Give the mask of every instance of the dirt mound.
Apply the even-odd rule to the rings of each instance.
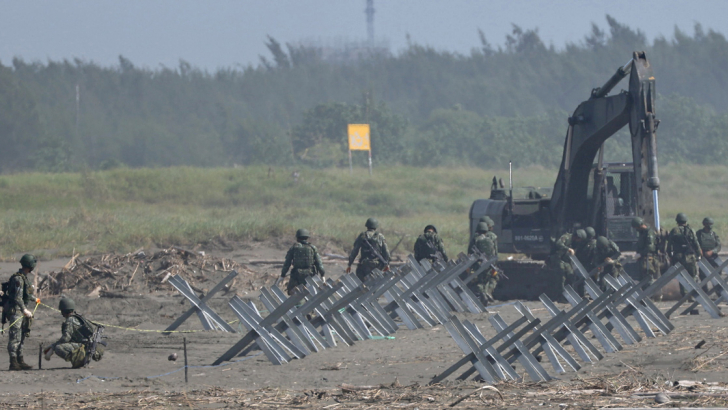
[[[167,280],[174,275],[179,275],[187,281],[195,291],[205,293],[231,271],[236,270],[240,275],[224,288],[224,293],[234,293],[238,287],[247,290],[257,289],[276,278],[266,273],[258,273],[232,259],[207,254],[203,251],[196,251],[175,247],[153,251],[139,250],[125,254],[104,254],[80,258],[75,254],[62,269],[41,275],[37,280],[36,288],[39,296],[57,295],[67,291],[95,296],[112,297],[128,293],[148,293],[170,289]]]

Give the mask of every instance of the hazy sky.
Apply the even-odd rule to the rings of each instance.
[[[161,66],[176,67],[180,59],[209,70],[240,65],[257,64],[259,55],[268,55],[264,43],[268,34],[284,43],[307,39],[326,41],[366,39],[365,0],[197,0],[45,0],[0,0],[0,62],[8,65],[13,57],[41,61],[79,58],[107,65],[116,65],[121,54],[137,65],[153,68]],[[676,25],[692,34],[695,22],[723,33],[727,32],[728,0],[507,0],[489,1],[459,0],[375,0],[375,37],[380,40],[387,40],[394,52],[405,47],[407,33],[414,42],[442,49],[467,53],[479,44],[477,29],[481,28],[494,46],[502,44],[513,23],[525,28],[538,28],[543,41],[561,48],[567,42],[579,42],[590,30],[591,21],[606,28],[605,15],[609,14],[634,28],[640,28],[651,39],[660,35],[670,38]]]

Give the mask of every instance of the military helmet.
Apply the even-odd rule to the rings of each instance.
[[[484,215],[480,217],[479,222],[487,222],[490,218],[486,215]]]
[[[489,226],[493,226],[494,224],[494,222],[490,217],[486,216],[487,220],[485,221]]]
[[[424,229],[425,234],[429,229],[432,229],[436,234],[437,232],[437,230],[435,226],[433,225],[427,225]]]
[[[33,269],[35,268],[37,264],[37,260],[35,256],[31,254],[26,254],[21,257],[20,262],[21,266],[25,268]]]
[[[643,225],[644,223],[644,222],[643,218],[639,217],[634,217],[631,222],[631,226],[634,228],[637,228]]]
[[[588,239],[594,238],[596,235],[596,233],[593,227],[587,227],[584,229]]]
[[[712,225],[714,224],[714,220],[710,217],[707,217],[703,219],[703,225]]]
[[[576,238],[580,239],[581,240],[585,240],[587,237],[587,235],[584,229],[577,229],[575,233]]]
[[[296,233],[296,238],[306,238],[310,237],[309,231],[306,229],[298,229]]]
[[[687,223],[688,219],[686,214],[681,212],[676,215],[676,222],[679,223]]]
[[[372,217],[370,218],[368,218],[365,224],[365,226],[369,229],[376,229],[379,227],[379,223],[377,219]]]
[[[60,300],[58,309],[62,312],[71,311],[75,310],[75,304],[74,300],[68,297],[64,296]]]
[[[600,248],[607,248],[609,245],[609,241],[606,237],[602,236],[599,236],[597,239],[597,246]]]
[[[486,232],[489,230],[488,226],[486,222],[479,222],[476,229],[476,232]]]

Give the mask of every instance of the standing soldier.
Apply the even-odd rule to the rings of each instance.
[[[476,287],[476,293],[484,305],[494,301],[492,294],[496,286],[499,279],[498,274],[492,267],[483,272],[474,280]],[[476,229],[477,236],[475,238],[473,247],[471,250],[471,254],[476,250],[483,254],[489,260],[497,256],[497,250],[494,242],[488,234],[489,228],[486,222],[480,222]],[[477,270],[479,268],[475,267],[473,269]]]
[[[687,224],[688,218],[684,213],[677,213],[676,220],[678,226],[672,229],[668,238],[667,253],[672,264],[681,263],[686,269],[689,275],[698,283],[698,275],[697,260],[702,254],[701,248],[693,231]],[[682,295],[687,294],[685,289],[681,283],[680,290]]]
[[[23,346],[25,339],[29,336],[33,315],[29,309],[29,303],[35,300],[33,293],[33,288],[27,276],[36,267],[37,261],[34,255],[28,254],[24,254],[20,260],[21,268],[18,272],[12,275],[9,281],[8,294],[8,298],[6,304],[3,308],[4,323],[6,321],[10,323],[9,331],[8,350],[10,361],[9,370],[28,370],[33,367],[24,362],[23,353]]]
[[[498,239],[497,235],[493,232],[494,226],[494,222],[491,218],[486,216],[486,221],[485,221],[488,226],[488,231],[486,235],[493,243],[494,248],[493,255],[497,257],[499,252],[498,249],[498,243],[497,239]]]
[[[280,283],[286,275],[290,267],[293,266],[290,279],[287,286],[287,291],[289,295],[294,293],[297,286],[306,283],[306,277],[312,276],[318,273],[323,278],[325,274],[321,259],[317,251],[316,247],[308,242],[310,235],[307,229],[299,229],[296,233],[297,242],[289,250],[286,255],[285,261],[281,273],[281,277],[277,280],[276,284]]]
[[[578,228],[574,234],[568,232],[563,234],[558,240],[553,243],[551,254],[547,262],[547,266],[553,271],[557,273],[560,277],[560,281],[556,284],[558,287],[556,294],[561,295],[564,285],[575,283],[573,268],[569,255],[576,255],[576,250],[586,239],[586,235],[585,231]]]
[[[414,246],[415,258],[418,262],[423,259],[427,259],[433,263],[439,259],[446,261],[448,260],[442,239],[440,238],[434,225],[427,225],[424,230],[424,233],[417,238]]]
[[[359,234],[355,242],[349,257],[348,266],[345,272],[350,273],[352,264],[361,250],[361,254],[356,272],[357,277],[363,282],[368,275],[376,268],[387,272],[390,258],[389,250],[383,235],[376,231],[379,225],[378,219],[373,218],[368,218],[365,224],[367,230]]]
[[[491,218],[486,215],[485,215],[481,217],[480,216],[479,223],[483,222],[490,227],[491,227],[495,224],[494,223]],[[474,235],[472,235],[469,241],[468,248],[468,253],[470,253],[473,248],[473,246],[475,242],[475,238],[478,236],[477,229]]]
[[[621,274],[622,266],[618,260],[621,255],[619,248],[616,243],[603,236],[598,236],[596,243],[596,247],[592,263],[595,267],[599,267],[599,275],[598,280],[602,290],[609,289],[608,285],[604,279],[606,275],[610,274],[615,277],[617,277]]]
[[[660,277],[660,273],[659,262],[657,258],[657,235],[654,229],[648,227],[642,217],[634,217],[631,224],[638,233],[638,238],[635,251],[640,255],[639,265],[640,273],[640,280],[649,277],[651,278],[649,285],[655,282],[654,281]]]
[[[49,361],[54,353],[66,361],[71,363],[73,368],[79,368],[84,366],[86,362],[86,356],[91,353],[87,350],[91,344],[91,339],[98,326],[86,319],[75,311],[75,302],[70,298],[63,296],[59,303],[59,309],[65,320],[62,326],[62,334],[59,339],[45,350],[45,359]],[[100,342],[93,353],[91,359],[98,362],[103,357],[105,342]]]
[[[707,217],[702,222],[704,227],[696,232],[697,239],[704,257],[707,259],[712,266],[717,267],[718,265],[715,259],[716,259],[721,248],[721,244],[720,239],[716,232],[711,229],[714,223],[713,218]]]

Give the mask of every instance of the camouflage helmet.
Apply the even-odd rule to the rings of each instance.
[[[490,219],[487,215],[484,215],[480,217],[479,222],[487,222],[489,218]]]
[[[637,228],[643,225],[644,223],[644,222],[643,218],[639,217],[634,217],[631,222],[631,226],[634,228]]]
[[[296,233],[296,238],[306,238],[310,237],[309,231],[306,229],[298,229]]]
[[[681,212],[676,215],[676,222],[679,223],[687,223],[688,219],[686,214]]]
[[[427,225],[424,229],[425,234],[428,230],[432,229],[436,234],[437,232],[437,230],[435,226],[433,225]]]
[[[490,217],[486,216],[487,220],[485,222],[490,226],[488,227],[492,227],[494,224],[494,222]]]
[[[37,260],[35,256],[31,254],[26,254],[21,257],[20,262],[21,266],[25,268],[33,269],[35,268],[37,264]]]
[[[609,245],[609,241],[606,237],[602,236],[599,236],[597,239],[597,247],[601,249],[607,248]]]
[[[703,219],[703,225],[712,225],[714,224],[714,220],[710,217],[707,217]]]
[[[489,230],[488,226],[486,222],[479,222],[476,228],[476,232],[486,232]]]
[[[587,238],[587,235],[584,229],[577,229],[575,233],[575,239],[584,240]]]
[[[372,217],[370,218],[368,218],[365,224],[366,228],[371,229],[376,229],[379,227],[379,223],[377,219]]]
[[[594,228],[589,226],[584,229],[588,239],[594,238],[596,235]]]
[[[61,312],[72,311],[76,310],[75,309],[75,304],[74,300],[68,297],[64,296],[60,299],[60,300],[58,308]]]

